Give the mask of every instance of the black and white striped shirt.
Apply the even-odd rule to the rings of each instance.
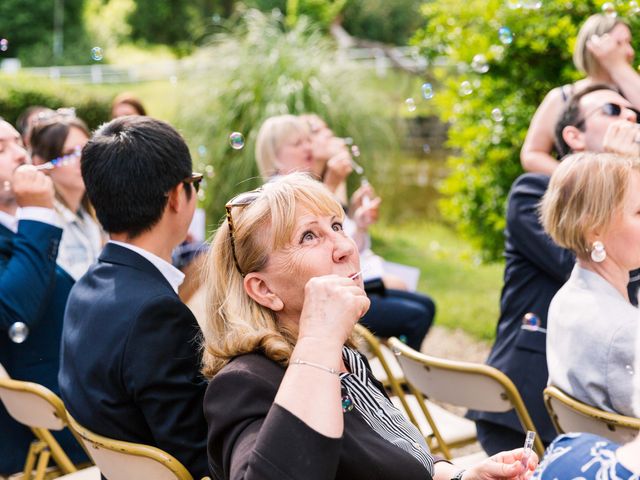
[[[352,373],[340,373],[341,385],[353,403],[354,407],[361,415],[369,426],[384,439],[412,455],[412,456],[425,466],[430,475],[434,475],[434,461],[424,438],[419,430],[408,420],[370,380],[367,375],[367,368],[359,353],[347,347],[343,347],[342,355],[348,370]]]

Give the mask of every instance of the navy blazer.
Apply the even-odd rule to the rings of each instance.
[[[21,220],[16,234],[0,224],[0,361],[12,378],[39,383],[59,394],[57,378],[59,363],[60,342],[65,304],[74,281],[69,274],[55,264],[62,230],[49,224],[28,220]],[[10,418],[4,407],[0,403],[0,474],[22,470],[30,442],[34,439],[32,432]],[[77,443],[67,431],[56,435],[63,448],[75,463],[86,460],[86,456]],[[16,322],[23,322],[29,328],[29,335],[23,343],[14,343],[8,336],[9,327]]]
[[[505,239],[505,261],[504,284],[501,295],[500,306],[501,313],[497,326],[495,342],[486,362],[505,373],[516,385],[543,441],[547,444],[557,436],[544,405],[542,393],[547,384],[548,374],[546,359],[546,330],[548,309],[552,298],[569,277],[575,261],[573,253],[556,245],[544,231],[538,217],[538,206],[548,186],[550,177],[542,174],[524,174],[517,179],[512,186],[508,199]],[[518,431],[523,431],[515,412],[502,413],[470,412],[469,417],[484,420],[505,426]],[[523,318],[528,313],[533,313],[539,318],[541,331],[521,329]]]
[[[206,384],[199,372],[201,332],[193,314],[181,301],[161,272],[150,262],[133,250],[108,242],[97,261],[72,289],[65,314],[59,382],[63,399],[68,410],[77,421],[94,432],[116,439],[154,445],[175,456],[197,478],[208,475],[206,455],[206,425],[202,405]]]

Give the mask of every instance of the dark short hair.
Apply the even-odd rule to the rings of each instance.
[[[112,233],[125,233],[133,238],[150,229],[161,219],[168,200],[167,193],[192,173],[192,161],[186,142],[173,127],[163,121],[141,116],[128,116],[115,119],[99,128],[82,151],[81,170],[88,195],[95,209],[97,217],[106,231]],[[192,189],[185,186],[187,196],[192,195]]]
[[[584,131],[585,126],[583,121],[581,125],[580,122],[584,119],[580,107],[581,98],[595,91],[604,90],[610,90],[615,92],[621,94],[619,90],[613,86],[602,83],[597,83],[589,86],[572,95],[566,103],[564,108],[559,116],[555,126],[555,139],[556,147],[560,159],[571,152],[571,149],[564,139],[562,134],[565,127],[570,126],[576,126],[579,130]]]

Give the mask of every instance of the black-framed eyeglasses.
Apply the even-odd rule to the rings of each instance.
[[[594,115],[595,113],[602,112],[605,116],[614,117],[619,117],[622,113],[624,109],[630,110],[634,113],[636,117],[635,122],[640,124],[640,111],[632,107],[628,106],[624,106],[614,103],[608,102],[594,109],[587,114],[579,121],[574,125],[579,128],[583,126],[587,119]]]
[[[182,183],[186,184],[190,184],[194,186],[193,187],[196,193],[198,193],[200,186],[200,184],[203,179],[203,174],[201,173],[193,172],[190,177],[186,177],[188,178],[182,180]]]
[[[255,201],[259,196],[263,188],[259,188],[254,190],[242,193],[234,197],[228,202],[225,204],[226,218],[229,230],[230,243],[234,262],[237,269],[241,276],[245,277],[246,273],[244,273],[240,266],[237,258],[234,234],[235,229],[232,214],[232,209],[238,207],[246,207]]]

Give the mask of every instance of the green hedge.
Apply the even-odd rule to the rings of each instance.
[[[92,130],[104,122],[110,120],[110,108],[111,96],[93,93],[90,86],[82,86],[70,85],[53,80],[20,76],[0,76],[0,115],[14,125],[20,113],[30,106],[35,105],[41,105],[55,109],[61,107],[74,107],[78,117],[82,118]]]
[[[441,189],[447,198],[441,203],[443,214],[457,226],[460,232],[482,249],[487,259],[498,259],[503,249],[503,235],[506,199],[511,183],[522,171],[519,154],[531,117],[546,93],[553,88],[581,77],[572,65],[571,54],[577,31],[584,20],[592,14],[600,12],[604,1],[526,0],[471,0],[464,2],[435,0],[422,6],[427,26],[416,34],[413,41],[430,59],[447,56],[449,67],[433,69],[439,85],[432,100],[442,120],[450,124],[448,144],[455,153],[447,159],[451,173]],[[626,15],[633,6],[632,2],[617,2],[619,15]],[[632,32],[637,32],[640,21],[637,14],[629,15]],[[507,36],[499,37],[502,26],[510,29],[512,42]],[[484,55],[487,64],[473,62],[475,55]],[[636,35],[633,43],[637,52],[640,36]]]

